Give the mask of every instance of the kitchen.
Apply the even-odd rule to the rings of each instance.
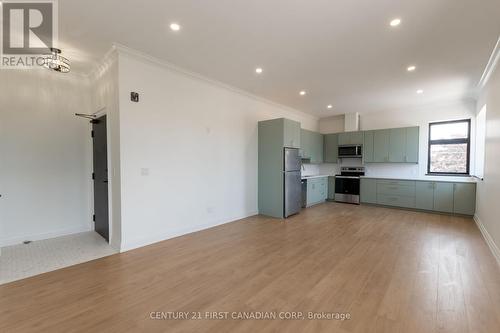
[[[259,200],[263,200],[261,214],[277,217],[289,217],[300,212],[300,210],[326,202],[379,205],[388,207],[427,211],[431,212],[472,216],[475,212],[476,190],[476,178],[465,175],[453,175],[431,172],[419,176],[420,167],[427,164],[421,152],[421,142],[428,139],[428,133],[421,133],[421,126],[411,126],[360,131],[360,114],[355,113],[343,116],[344,131],[339,133],[322,133],[301,128],[299,123],[286,119],[278,119],[259,122],[259,181],[267,176],[267,170],[273,166],[260,149],[274,147],[274,157],[279,156],[280,147],[285,151],[282,167],[278,158],[274,169],[284,171],[283,183],[263,181],[259,185]],[[265,131],[283,132],[283,137],[276,137],[283,145],[276,141],[274,146]],[[469,135],[471,125],[469,119],[468,126]],[[269,193],[274,193],[274,198],[269,197]],[[300,187],[298,184],[300,174]]]

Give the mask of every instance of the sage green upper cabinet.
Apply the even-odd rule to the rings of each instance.
[[[434,186],[435,186],[434,182],[417,181],[416,184],[416,208],[424,210],[434,210]]]
[[[352,145],[359,144],[359,145],[363,144],[364,137],[364,133],[362,131],[358,131],[356,132],[347,132],[339,133],[338,136],[338,144],[341,145]]]
[[[282,117],[283,123],[284,131],[284,147],[295,148],[300,148],[301,146],[300,137],[301,139],[301,130],[300,123],[298,122],[283,118]]]
[[[451,213],[453,212],[454,200],[454,183],[439,182],[435,182],[434,191],[434,209],[435,211]]]
[[[323,163],[323,158],[324,142],[323,135],[319,133],[303,129],[301,129],[301,142],[302,158],[310,160],[310,163]]]
[[[374,133],[374,149],[373,162],[389,162],[389,150],[390,134],[390,130],[375,130]]]
[[[419,149],[419,127],[408,127],[410,128],[406,128],[406,146],[405,161],[403,162],[410,163],[418,163]]]
[[[398,128],[370,131],[364,132],[364,161],[367,163],[377,162],[375,163],[418,163],[419,141],[419,127],[410,127],[408,128]],[[372,145],[373,147],[373,154],[372,151]]]
[[[348,132],[338,133],[338,144],[341,145],[346,145],[350,144],[350,133]]]
[[[389,147],[389,162],[400,163],[405,162],[406,144],[406,128],[396,128],[390,130]]]
[[[364,136],[363,153],[362,151],[364,162],[366,163],[370,163],[374,162],[374,131],[368,131],[364,132]]]
[[[327,163],[338,163],[338,134],[328,134],[324,135],[324,162]]]
[[[351,132],[350,140],[350,144],[362,145],[364,142],[364,132],[360,131],[356,131],[358,132]]]
[[[474,215],[475,211],[476,184],[471,183],[454,183],[454,202],[453,206],[454,208],[453,212],[457,214]]]

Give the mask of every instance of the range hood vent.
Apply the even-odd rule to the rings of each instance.
[[[345,132],[359,131],[359,113],[355,112],[357,113],[353,113],[345,114],[345,121],[344,126]]]

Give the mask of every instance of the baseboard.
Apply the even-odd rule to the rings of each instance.
[[[259,214],[257,211],[253,211],[246,214],[219,221],[212,223],[208,223],[194,226],[187,228],[181,228],[170,231],[166,233],[158,233],[151,237],[142,238],[124,242],[123,239],[121,245],[120,252],[124,252],[128,251],[163,241],[173,238],[185,235],[199,231],[208,229],[225,224],[229,223],[252,216]]]
[[[92,230],[90,224],[85,226],[79,226],[70,228],[62,229],[44,233],[32,234],[21,236],[6,238],[0,240],[0,247],[12,246],[13,245],[21,244],[25,241],[29,240],[30,241],[34,241],[41,240],[69,235],[88,231]]]
[[[495,243],[493,239],[484,226],[482,222],[477,215],[474,215],[474,220],[487,244],[490,249],[490,250],[497,261],[497,262],[500,266],[500,250],[496,244]]]

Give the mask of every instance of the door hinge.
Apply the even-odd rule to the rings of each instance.
[[[92,176],[93,181],[95,178],[95,173],[93,171]]]
[[[92,129],[91,134],[92,139],[94,136],[94,131]]]
[[[95,223],[96,218],[95,214],[93,214],[93,218],[92,218]]]

